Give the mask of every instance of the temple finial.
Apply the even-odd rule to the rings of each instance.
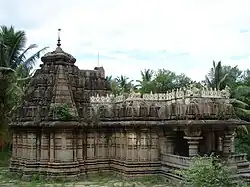
[[[56,41],[58,41],[57,45],[58,47],[62,45],[61,44],[60,41],[61,43],[60,34],[61,29],[58,29],[58,40]]]

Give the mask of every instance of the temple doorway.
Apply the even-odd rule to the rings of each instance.
[[[186,139],[184,139],[185,134],[184,133],[183,131],[177,131],[176,134],[175,148],[174,153],[175,155],[186,156],[188,157],[189,155],[189,147]]]

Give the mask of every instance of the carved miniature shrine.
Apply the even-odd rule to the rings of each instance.
[[[112,96],[109,83],[105,79],[105,73],[103,67],[97,67],[93,70],[80,70],[74,64],[77,59],[61,50],[60,41],[55,51],[45,54],[41,59],[43,63],[40,69],[36,71],[27,91],[22,104],[14,117],[14,121],[10,126],[13,133],[13,147],[10,170],[14,172],[20,172],[25,176],[29,176],[36,172],[53,177],[65,177],[72,178],[105,171],[117,172],[125,176],[138,176],[152,174],[160,174],[170,178],[179,178],[173,173],[175,169],[187,167],[192,156],[208,154],[214,152],[231,161],[232,165],[241,174],[248,171],[249,165],[244,154],[235,154],[233,144],[234,131],[237,126],[246,124],[245,122],[237,119],[234,115],[233,108],[229,101],[229,90],[227,89],[221,91],[205,88],[200,89],[192,87],[159,94],[148,94],[132,93],[119,96]]]

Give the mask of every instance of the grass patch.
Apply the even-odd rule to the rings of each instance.
[[[161,177],[155,176],[143,177],[131,179],[125,179],[118,175],[113,174],[109,174],[93,175],[86,177],[85,176],[83,180],[75,181],[70,181],[62,179],[52,180],[51,178],[51,180],[39,174],[33,175],[32,179],[29,182],[21,180],[21,177],[17,175],[10,174],[7,170],[7,168],[1,168],[0,172],[0,185],[3,184],[7,184],[8,187],[42,187],[46,186],[55,187],[64,187],[68,186],[72,187],[77,186],[77,187],[84,186],[91,186],[93,185],[97,187],[97,186],[108,187],[136,187],[140,186],[145,187],[152,187],[155,185],[160,185],[166,187],[168,186]]]
[[[159,185],[165,183],[167,182],[165,182],[166,178],[164,181],[164,178],[158,175],[154,175],[150,176],[147,176],[133,179],[135,180],[133,181],[149,184]],[[130,179],[126,179],[126,180],[130,180],[131,181]]]

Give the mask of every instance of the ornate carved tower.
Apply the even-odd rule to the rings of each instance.
[[[26,176],[30,176],[34,172],[40,171],[50,175],[74,177],[79,175],[81,162],[84,154],[83,144],[78,141],[77,137],[80,137],[80,129],[89,124],[90,96],[99,95],[106,95],[109,91],[108,84],[105,78],[105,73],[103,68],[98,67],[93,70],[81,70],[75,65],[76,59],[71,55],[62,50],[60,37],[58,37],[57,48],[52,52],[45,54],[41,59],[43,63],[35,74],[24,97],[23,102],[19,108],[10,127],[13,133],[13,152],[10,167],[10,171],[21,171]]]

